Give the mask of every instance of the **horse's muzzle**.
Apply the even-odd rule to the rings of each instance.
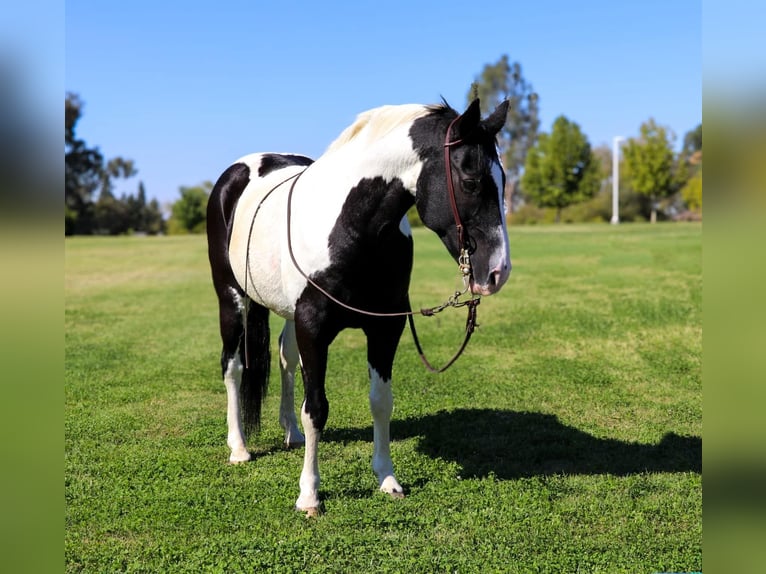
[[[509,278],[511,267],[511,263],[506,261],[492,269],[482,283],[476,282],[475,278],[472,278],[470,284],[471,292],[474,294],[487,296],[495,293],[499,291]]]

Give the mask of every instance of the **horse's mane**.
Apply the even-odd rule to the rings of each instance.
[[[386,105],[363,112],[358,115],[354,123],[349,126],[331,143],[325,153],[335,151],[349,143],[360,138],[362,134],[369,140],[379,139],[400,125],[412,122],[418,118],[430,113],[436,113],[445,112],[451,109],[444,100],[441,104],[427,105],[418,104]]]

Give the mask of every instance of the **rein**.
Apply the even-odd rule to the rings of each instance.
[[[448,195],[455,223],[460,252],[458,264],[464,286],[463,291],[457,291],[442,304],[434,307],[422,308],[418,311],[384,312],[375,312],[354,307],[338,299],[317,283],[305,273],[297,261],[293,250],[291,234],[292,210],[292,197],[296,183],[307,168],[285,179],[270,190],[261,200],[255,212],[248,237],[249,243],[255,219],[262,204],[276,189],[292,179],[287,198],[287,247],[292,262],[299,274],[311,285],[332,302],[345,309],[358,314],[375,317],[407,317],[415,346],[422,361],[427,370],[433,373],[443,373],[461,356],[477,326],[477,307],[482,300],[471,292],[471,298],[462,302],[459,298],[470,290],[470,278],[472,272],[469,247],[457,206],[451,167],[450,148],[463,142],[459,139],[450,141],[450,133],[459,116],[448,125],[444,145],[444,153]],[[449,307],[457,308],[464,306],[468,308],[465,330],[465,337],[459,349],[445,365],[439,368],[433,366],[426,358],[417,335],[413,317],[417,314],[430,317]],[[247,278],[249,274],[249,245],[246,251],[245,289],[247,293]],[[247,349],[247,328],[245,324],[245,348]]]

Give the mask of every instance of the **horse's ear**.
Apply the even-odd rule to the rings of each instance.
[[[492,135],[496,135],[504,126],[506,122],[508,110],[510,104],[509,100],[505,100],[499,104],[493,113],[482,122],[486,128]]]
[[[459,116],[455,123],[455,136],[460,139],[466,138],[472,132],[476,130],[481,119],[480,104],[479,98],[475,98],[469,105],[464,113]]]

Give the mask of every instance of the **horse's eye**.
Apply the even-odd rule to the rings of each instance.
[[[462,181],[462,185],[464,192],[469,194],[473,194],[477,192],[479,188],[479,180],[475,179],[466,179]]]

